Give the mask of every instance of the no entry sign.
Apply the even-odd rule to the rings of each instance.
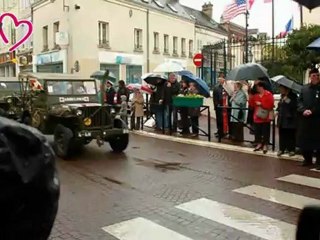
[[[193,58],[193,61],[196,67],[200,67],[202,66],[203,56],[201,53],[196,54]]]

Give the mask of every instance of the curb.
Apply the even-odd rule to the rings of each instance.
[[[253,152],[253,148],[243,147],[238,146],[222,143],[208,142],[206,141],[189,139],[171,136],[152,133],[140,130],[141,131],[131,131],[131,133],[142,136],[154,138],[164,140],[180,143],[210,148],[224,150],[228,151],[237,152],[264,157],[269,157],[284,160],[288,160],[302,162],[303,160],[302,156],[298,156],[290,157],[288,155],[284,155],[280,157],[277,156],[277,153],[273,152],[269,152],[266,154],[261,153],[257,152]]]

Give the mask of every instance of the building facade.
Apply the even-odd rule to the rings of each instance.
[[[35,30],[33,36],[34,72],[66,72],[88,76],[93,72],[99,69],[109,69],[116,75],[117,79],[122,79],[128,82],[138,82],[143,73],[150,72],[159,64],[166,61],[177,62],[190,71],[195,72],[195,67],[192,59],[194,55],[197,41],[210,42],[222,38],[226,35],[222,30],[218,31],[214,28],[199,26],[196,22],[196,18],[177,0],[122,0],[69,0],[61,1],[41,0],[33,4],[33,22]]]
[[[151,71],[160,63],[166,61],[177,61],[190,70],[193,66],[192,59],[188,56],[193,56],[194,22],[187,17],[183,18],[174,14],[164,13],[163,9],[157,9],[157,6],[152,5],[147,8],[147,3],[143,4],[131,1],[76,0],[71,0],[62,5],[62,1],[40,1],[33,6],[33,20],[35,32],[33,36],[34,42],[34,70],[38,72],[75,72],[75,63],[79,63],[79,74],[87,76],[99,69],[109,69],[116,75],[117,79],[122,79],[128,82],[137,82],[143,73]]]
[[[5,18],[3,22],[2,28],[10,43],[6,44],[1,40],[0,45],[0,77],[9,77],[16,76],[17,71],[16,58],[16,52],[9,52],[9,48],[15,43],[16,39],[16,31],[12,21],[11,22],[10,18]],[[10,12],[16,15],[18,14],[18,0],[1,0],[0,2],[0,6],[1,12]]]
[[[307,25],[311,24],[320,25],[320,20],[319,16],[320,12],[320,7],[316,8],[311,11],[308,9],[304,7],[303,8],[303,23]]]
[[[16,56],[17,62],[16,61],[18,71],[32,71],[33,67],[33,38],[31,37],[20,47],[18,48],[16,52]],[[27,20],[32,22],[32,10],[31,8],[32,4],[37,0],[19,0],[18,4],[18,18],[21,19]],[[16,39],[20,39],[25,35],[27,30],[25,26],[23,24],[21,27],[17,28],[16,33]]]

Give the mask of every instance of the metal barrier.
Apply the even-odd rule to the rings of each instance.
[[[276,130],[276,126],[274,118],[270,123],[271,125],[271,132],[272,134],[270,140],[271,138],[271,142],[268,144],[272,146],[272,151],[275,151],[275,146],[276,136],[275,138]],[[228,119],[228,124],[230,118],[240,122],[244,125],[242,126],[248,129],[253,132],[254,132],[254,128],[251,127],[251,126],[244,122],[239,119],[231,114],[230,115]],[[233,109],[247,111],[248,113],[249,109],[250,108],[243,108],[224,106],[219,106],[217,107],[223,110],[225,109],[227,110],[231,110]],[[218,141],[221,142],[222,142],[223,137],[219,134]],[[246,142],[250,142],[252,141],[246,140],[243,141]]]
[[[145,108],[145,113],[146,113],[142,121],[142,126],[140,126],[142,130],[144,125],[148,120],[152,119],[156,120],[154,115],[155,114],[151,112],[150,107],[151,105],[156,106],[158,106],[160,110],[161,108],[162,114],[162,133],[165,134],[165,124],[166,120],[168,121],[168,125],[169,133],[171,136],[175,131],[176,133],[178,128],[177,124],[179,109],[179,107],[176,107],[172,105],[154,104],[146,103],[144,104]],[[210,107],[205,105],[200,107],[200,113],[207,111],[207,122],[208,126],[206,131],[202,128],[199,126],[195,126],[198,128],[199,132],[199,136],[203,136],[208,138],[208,141],[211,141],[211,116]],[[172,120],[176,120],[173,125]],[[165,119],[167,115],[168,119]]]

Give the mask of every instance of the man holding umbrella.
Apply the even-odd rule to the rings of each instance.
[[[165,105],[165,120],[168,124],[171,119],[170,114],[173,113],[173,124],[170,124],[172,125],[174,131],[177,127],[177,121],[176,117],[177,115],[175,112],[176,110],[177,109],[172,106],[173,98],[173,97],[178,95],[180,90],[180,85],[177,81],[176,75],[174,73],[170,73],[169,75],[168,82],[166,82],[164,88],[163,93],[163,97],[160,102],[161,103]]]
[[[307,166],[312,165],[312,160],[314,152],[316,153],[316,161],[317,169],[320,169],[320,82],[319,73],[318,69],[312,69],[309,73],[310,83],[303,87],[299,96],[298,103],[299,124],[298,127],[297,143],[298,147],[302,150],[302,154],[304,158],[303,166]]]

